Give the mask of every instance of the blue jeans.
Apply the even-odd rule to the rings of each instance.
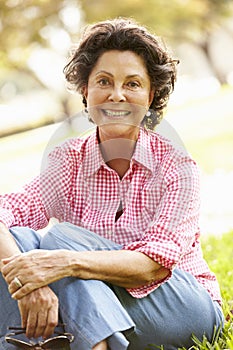
[[[224,321],[221,308],[217,302],[212,300],[209,294],[196,280],[192,275],[176,268],[169,280],[145,298],[139,299],[134,298],[123,288],[106,284],[102,281],[90,280],[80,280],[69,276],[50,285],[59,299],[59,310],[61,319],[66,325],[66,331],[71,333],[76,337],[71,346],[71,350],[88,350],[103,339],[107,339],[110,350],[144,350],[148,344],[163,345],[165,349],[171,350],[180,347],[189,347],[193,345],[191,337],[193,333],[200,339],[205,335],[211,340],[215,326],[220,328]],[[21,250],[26,251],[34,249],[63,249],[80,251],[91,250],[114,250],[121,249],[121,246],[109,240],[102,238],[94,233],[68,223],[64,223],[53,226],[42,238],[32,229],[16,227],[10,230]],[[11,298],[4,280],[0,275],[0,349],[11,350],[16,348],[4,342],[4,336],[7,332],[7,325],[20,325],[20,316],[16,301]]]

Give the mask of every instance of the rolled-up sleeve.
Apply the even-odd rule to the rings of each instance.
[[[66,150],[60,147],[56,147],[50,154],[44,163],[41,170],[41,174],[29,183],[23,187],[21,191],[0,196],[0,221],[4,223],[7,227],[16,226],[26,226],[37,230],[46,227],[50,218],[55,217],[59,219],[62,219],[65,200],[68,195],[70,184],[70,179],[72,171],[72,163],[67,154]]]
[[[125,246],[124,249],[136,251],[143,253],[170,271],[169,275],[162,281],[158,281],[146,286],[139,288],[127,289],[134,297],[142,297],[148,294],[171,277],[172,271],[188,251],[199,234],[200,189],[199,172],[198,168],[194,161],[188,157],[184,157],[176,161],[172,160],[166,165],[165,170],[159,178],[160,183],[155,179],[154,186],[159,187],[163,193],[155,211],[155,214],[149,228],[142,235],[140,240],[131,243]],[[153,201],[153,188],[151,188],[151,196],[150,200]]]
[[[38,183],[39,179],[37,178],[31,184],[26,186],[19,192],[7,194],[0,197],[0,221],[4,223],[7,227],[16,226],[27,226],[36,229],[38,229],[46,226],[48,222],[48,218],[46,218],[45,211],[42,203],[39,197],[38,189],[39,189]]]

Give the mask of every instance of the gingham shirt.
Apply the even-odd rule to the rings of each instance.
[[[50,218],[55,217],[61,222],[66,221],[85,228],[123,245],[123,249],[142,252],[157,262],[170,270],[169,279],[174,268],[177,267],[191,273],[209,292],[214,300],[221,300],[218,284],[214,275],[209,269],[203,258],[199,240],[199,203],[200,199],[199,178],[199,172],[195,163],[188,155],[177,149],[167,140],[158,134],[141,129],[134,153],[130,161],[130,168],[121,180],[117,173],[105,164],[100,151],[96,132],[85,138],[78,138],[69,140],[57,147],[50,153],[47,163],[43,167],[41,174],[19,192],[1,196],[0,220],[8,226],[26,226],[36,229],[40,229],[46,226]],[[127,289],[135,297],[140,298],[145,296],[158,287],[163,281],[137,288]],[[119,209],[123,214],[116,221],[116,214]]]

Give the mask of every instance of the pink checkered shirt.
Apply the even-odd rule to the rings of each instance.
[[[199,203],[200,199],[199,178],[199,172],[195,163],[187,154],[178,150],[167,140],[158,134],[141,129],[129,169],[122,179],[110,168],[105,163],[100,152],[96,132],[85,138],[78,138],[69,140],[54,149],[50,154],[46,165],[39,176],[23,188],[21,192],[1,196],[0,220],[8,226],[26,226],[36,229],[40,229],[46,226],[50,218],[55,217],[61,222],[66,221],[93,231],[102,236],[123,245],[123,249],[142,252],[171,271],[169,278],[175,267],[182,269],[194,275],[197,279],[209,292],[214,300],[221,300],[218,284],[214,275],[209,269],[203,258],[199,240]],[[145,296],[158,287],[163,281],[138,288],[134,288],[127,290],[135,297],[140,298]],[[120,207],[122,214],[116,221],[116,214]]]

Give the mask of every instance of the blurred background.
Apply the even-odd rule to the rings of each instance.
[[[178,80],[173,94],[169,103],[165,118],[158,130],[162,133],[169,127],[177,133],[190,153],[201,167],[201,194],[202,198],[201,217],[202,232],[221,235],[233,228],[233,57],[233,0],[125,0],[114,3],[108,0],[56,0],[0,0],[0,163],[1,167],[0,180],[0,193],[16,190],[39,172],[44,150],[49,141],[63,121],[76,114],[83,109],[80,96],[67,92],[62,71],[68,57],[70,47],[79,40],[82,29],[86,24],[119,16],[132,17],[162,38],[169,47],[174,57],[180,60],[178,71]],[[91,126],[84,119],[80,119],[77,128],[77,134],[81,133]]]

